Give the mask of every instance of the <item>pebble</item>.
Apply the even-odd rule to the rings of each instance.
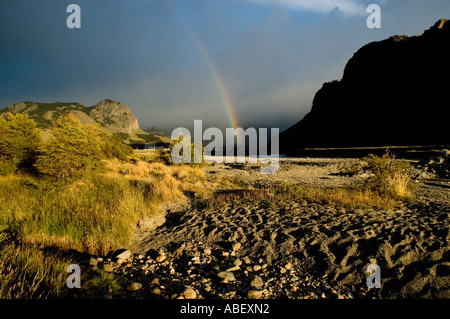
[[[233,273],[228,271],[223,271],[218,273],[218,277],[222,278],[222,283],[227,283],[235,280],[235,277]]]
[[[287,270],[290,270],[292,268],[292,264],[290,262],[288,263],[283,267]]]
[[[253,271],[257,271],[261,270],[262,267],[259,265],[254,265],[253,267]]]
[[[260,299],[262,296],[262,291],[252,290],[250,290],[249,292],[248,290],[247,297],[250,299]]]
[[[230,272],[240,270],[240,266],[235,266],[231,267],[225,270],[228,272]]]
[[[156,257],[156,261],[160,263],[164,261],[166,259],[166,255],[164,254],[160,254],[160,255]]]
[[[161,290],[158,288],[154,288],[151,292],[153,293],[151,294],[160,295],[161,294]]]
[[[151,282],[150,284],[160,285],[159,284],[159,278],[154,278]]]
[[[183,293],[184,298],[187,299],[196,299],[197,297],[197,295],[194,289],[189,287],[189,288],[186,289]]]
[[[241,266],[242,265],[242,261],[238,258],[235,260],[234,260],[233,264],[236,266]]]
[[[237,242],[232,245],[232,249],[235,253],[237,251],[241,248],[241,244],[238,242]]]
[[[98,260],[94,258],[91,257],[89,261],[89,265],[93,267],[96,267],[98,263]]]
[[[118,259],[124,259],[124,260],[128,259],[131,255],[132,254],[130,250],[126,250],[124,251],[115,257]]]
[[[209,255],[211,255],[212,252],[211,249],[208,248],[204,250],[204,254]]]
[[[251,286],[255,287],[259,287],[263,286],[264,283],[260,276],[255,276],[253,280],[251,282]]]
[[[126,289],[131,292],[133,292],[141,289],[142,288],[142,284],[138,282],[133,282],[133,283],[129,285]]]
[[[251,261],[249,257],[248,256],[244,256],[246,257],[243,257],[243,260],[245,264],[251,264]]]

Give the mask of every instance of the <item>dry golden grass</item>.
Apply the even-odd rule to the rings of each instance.
[[[365,209],[369,208],[378,209],[392,209],[398,206],[398,202],[391,198],[378,196],[380,195],[367,189],[336,188],[328,189],[309,187],[298,185],[284,185],[266,189],[245,189],[214,195],[206,201],[210,205],[224,204],[232,202],[265,201],[269,203],[277,205],[292,201],[306,203],[311,203],[351,209]]]
[[[198,193],[203,197],[208,196],[215,184],[207,182],[202,169],[188,166],[169,166],[159,163],[147,163],[141,160],[134,163],[121,162],[117,160],[110,160],[105,162],[105,170],[100,173],[94,173],[81,179],[67,184],[55,185],[27,176],[11,175],[0,178],[0,230],[15,234],[24,241],[41,246],[54,246],[65,250],[72,249],[101,255],[111,250],[127,247],[131,243],[134,227],[138,220],[146,216],[152,216],[160,213],[158,208],[161,204],[179,199],[188,191]]]
[[[53,298],[65,296],[67,292],[66,281],[67,276],[66,267],[71,263],[70,260],[53,256],[46,256],[43,251],[32,245],[21,245],[10,241],[6,234],[0,232],[0,299],[8,299]]]

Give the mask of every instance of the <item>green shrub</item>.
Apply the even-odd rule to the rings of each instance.
[[[17,171],[18,167],[13,161],[7,160],[1,160],[0,158],[0,175],[6,175],[14,173]]]
[[[198,144],[198,148],[195,147],[195,143],[190,143],[190,163],[183,163],[183,165],[187,164],[188,165],[199,167],[207,166],[208,164],[204,159],[203,152],[204,154],[204,145],[200,143]],[[171,154],[172,152],[173,147],[179,143],[186,143],[183,139],[183,135],[180,135],[178,139],[172,140],[172,145],[169,150],[161,154],[161,157],[166,165],[176,165],[172,160]],[[200,163],[195,163],[195,153],[197,152],[197,148],[199,150],[201,149],[202,162]],[[183,147],[178,155],[183,156],[184,152],[184,148]]]
[[[123,161],[128,161],[128,156],[132,154],[134,150],[130,146],[125,144],[117,133],[114,133],[109,136],[107,135],[104,136],[104,141],[102,147],[102,149],[106,158],[117,158]]]
[[[13,114],[8,113],[5,118],[0,117],[0,175],[12,173],[20,169],[23,170],[28,170],[32,169],[37,156],[37,152],[41,141],[40,135],[34,120],[29,118],[28,114],[22,113]]]
[[[78,176],[89,170],[94,170],[102,167],[102,160],[104,157],[102,150],[102,130],[97,126],[91,125],[83,126],[79,120],[72,114],[68,113],[57,118],[51,131],[52,137],[42,148],[35,165],[39,172],[60,179],[69,179],[73,177]]]

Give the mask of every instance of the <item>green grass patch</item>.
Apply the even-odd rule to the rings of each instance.
[[[64,249],[75,249],[79,251],[101,254],[111,250],[125,247],[131,243],[133,228],[139,218],[157,213],[157,205],[163,201],[165,197],[177,197],[177,188],[166,188],[162,189],[157,180],[138,180],[121,176],[101,174],[94,174],[82,180],[67,184],[52,186],[30,177],[12,176],[0,178],[0,230],[10,233],[25,241],[39,244],[45,246],[54,246]]]

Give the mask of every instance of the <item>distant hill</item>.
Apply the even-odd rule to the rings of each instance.
[[[370,43],[358,50],[346,65],[342,80],[326,83],[315,95],[311,111],[300,121],[280,134],[280,151],[285,154],[307,147],[341,147],[397,145],[441,145],[450,144],[450,135],[448,131],[448,119],[446,115],[450,105],[450,22],[445,19],[441,19],[421,36],[394,36],[382,41]]]
[[[141,129],[137,119],[133,114],[128,106],[119,102],[108,99],[99,102],[94,106],[90,107],[76,102],[56,102],[52,103],[24,102],[13,104],[0,111],[0,116],[9,112],[14,114],[19,112],[28,113],[30,117],[36,121],[38,127],[44,130],[44,134],[52,125],[52,120],[65,112],[73,113],[83,124],[99,124],[109,132],[114,133],[118,133],[127,143],[145,143],[158,140],[160,137],[156,134],[150,134]]]

